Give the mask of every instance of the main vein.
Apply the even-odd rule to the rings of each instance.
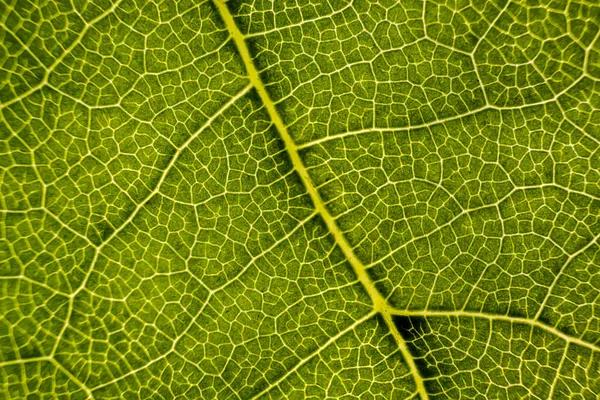
[[[340,248],[351,265],[360,282],[369,295],[376,311],[381,313],[401,352],[413,376],[418,392],[423,400],[428,399],[423,382],[413,358],[408,349],[406,343],[393,324],[391,310],[385,299],[379,292],[367,274],[365,266],[354,253],[350,245],[336,223],[314,185],[303,162],[300,157],[297,146],[289,133],[287,128],[269,95],[252,60],[244,36],[238,28],[232,15],[223,0],[213,0],[236,46],[245,66],[247,74],[251,83],[256,90],[267,111],[272,122],[284,142],[287,151],[293,165],[300,177],[317,211],[321,215],[336,243]]]

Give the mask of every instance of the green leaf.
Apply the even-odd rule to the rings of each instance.
[[[134,0],[52,1],[0,0],[0,398],[17,398],[409,399],[598,399],[600,393],[600,5],[590,0],[520,0],[294,1],[190,0],[158,3]]]

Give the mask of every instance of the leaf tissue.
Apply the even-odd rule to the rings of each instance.
[[[600,399],[600,3],[596,0],[180,0],[0,0],[0,399],[53,399]]]

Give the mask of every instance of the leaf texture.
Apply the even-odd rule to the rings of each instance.
[[[195,0],[152,2],[133,0],[52,1],[0,0],[0,398],[146,399],[205,398],[232,399],[597,399],[600,395],[600,4],[584,0],[488,0],[327,1]]]

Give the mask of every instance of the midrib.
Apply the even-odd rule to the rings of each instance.
[[[316,209],[326,224],[336,243],[340,248],[351,265],[358,279],[370,297],[375,311],[381,313],[401,352],[412,374],[416,385],[417,391],[423,400],[429,398],[413,358],[407,347],[406,343],[395,327],[392,318],[391,308],[385,299],[379,292],[369,277],[363,264],[354,253],[349,243],[337,225],[333,217],[327,209],[317,190],[313,184],[307,170],[298,153],[298,148],[289,133],[287,128],[278,112],[265,87],[253,62],[245,42],[244,36],[238,28],[232,15],[223,0],[213,0],[232,38],[243,61],[248,76],[251,83],[256,90],[267,111],[272,122],[284,142],[288,154],[295,169],[299,175]]]

